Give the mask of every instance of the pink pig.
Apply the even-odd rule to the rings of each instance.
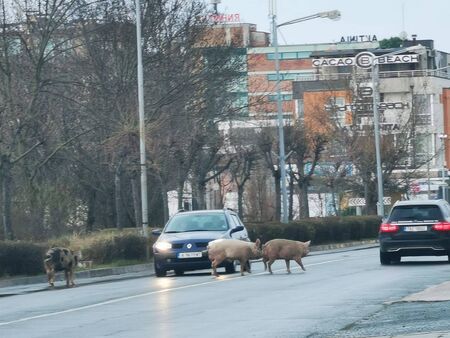
[[[207,249],[209,259],[213,270],[212,274],[217,277],[218,275],[217,268],[223,261],[228,260],[232,261],[237,259],[240,263],[240,269],[241,275],[244,275],[244,270],[250,259],[260,259],[262,254],[260,245],[261,245],[260,241],[258,238],[255,243],[234,239],[218,239],[213,241],[209,242]]]
[[[269,272],[272,274],[271,266],[275,260],[280,259],[284,259],[286,263],[287,271],[289,273],[291,273],[290,268],[290,260],[295,260],[300,266],[304,271],[306,271],[302,263],[301,257],[306,257],[309,252],[310,241],[306,242],[302,242],[298,241],[282,239],[273,239],[264,244],[262,249],[263,253],[263,261],[266,271],[268,266]]]

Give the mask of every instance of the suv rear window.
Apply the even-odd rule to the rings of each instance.
[[[394,207],[391,213],[389,218],[389,222],[416,221],[442,221],[443,217],[442,213],[439,207],[435,205],[413,205],[409,206],[400,206]]]

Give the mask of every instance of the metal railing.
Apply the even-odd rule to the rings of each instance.
[[[395,71],[391,71],[379,72],[379,78],[393,78],[416,77],[438,77],[448,79],[450,79],[450,70],[447,71],[448,67],[432,70],[427,69],[425,70],[413,70]],[[304,75],[296,77],[296,81],[319,81],[342,80],[349,80],[355,77],[362,79],[366,78],[370,78],[371,74],[370,72],[366,72],[362,73],[340,73],[318,74],[312,74],[309,76],[304,76]]]

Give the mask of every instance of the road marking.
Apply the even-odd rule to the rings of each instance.
[[[153,291],[136,295],[118,298],[89,305],[77,307],[70,309],[33,316],[10,321],[6,322],[0,322],[0,327],[3,326],[24,322],[36,319],[51,317],[63,314],[90,309],[106,305],[112,304],[146,296],[174,291],[196,287],[212,284],[214,283],[230,281],[265,274],[269,273],[265,271],[258,273],[249,275],[234,277],[223,279],[216,279],[211,281],[177,287],[164,289],[163,290]],[[305,265],[307,267],[326,264],[337,262],[345,260],[346,259],[337,259],[322,262]],[[284,269],[272,270],[275,272],[286,270]],[[290,270],[300,269],[300,267],[295,267]]]

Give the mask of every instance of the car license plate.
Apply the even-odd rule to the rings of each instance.
[[[202,252],[183,252],[178,254],[178,258],[198,258],[202,257]]]
[[[418,232],[427,231],[428,229],[428,227],[426,226],[406,226],[405,228],[404,226],[404,231],[407,232]]]

